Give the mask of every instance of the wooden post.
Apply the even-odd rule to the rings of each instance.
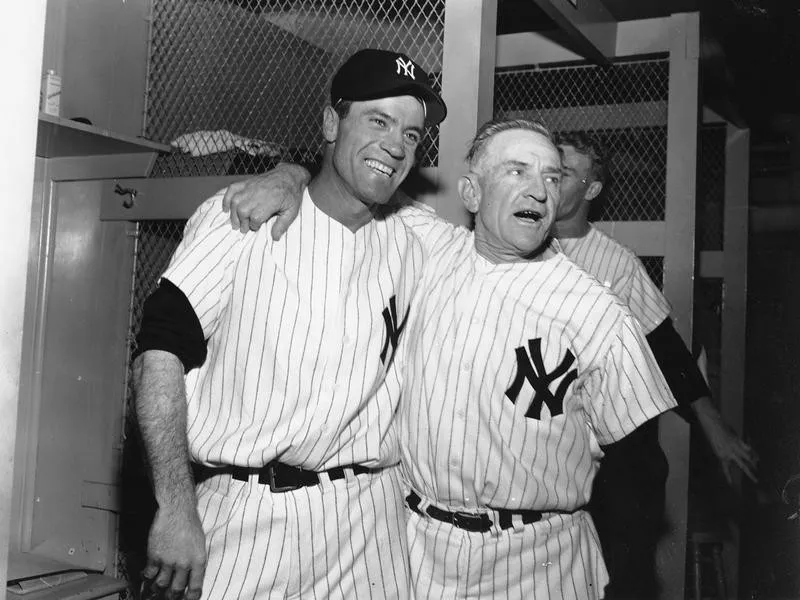
[[[465,170],[464,158],[468,144],[479,126],[492,117],[496,45],[497,0],[447,0],[445,6],[445,29],[444,33],[442,94],[448,108],[448,115],[440,129],[438,171],[439,193],[428,201],[439,215],[457,224],[466,225],[469,221],[469,216],[457,194],[456,185],[458,178]]]
[[[699,92],[699,15],[695,13],[682,13],[671,16],[672,32],[670,46],[667,140],[667,169],[665,222],[664,291],[673,308],[672,316],[677,330],[691,349],[692,331],[698,126],[700,113]],[[661,417],[660,441],[669,461],[669,472],[666,495],[666,508],[669,530],[661,542],[657,556],[661,581],[661,597],[667,599],[684,598],[686,542],[688,513],[689,451],[689,426],[672,412]]]
[[[749,157],[750,137],[748,129],[741,129],[729,124],[727,128],[725,164],[725,185],[723,247],[723,268],[724,278],[721,339],[720,410],[725,420],[741,435],[743,431],[745,392],[747,285],[749,206]],[[731,527],[723,552],[726,580],[729,597],[738,598],[740,528],[738,522]],[[736,487],[741,488],[741,475],[735,472]]]

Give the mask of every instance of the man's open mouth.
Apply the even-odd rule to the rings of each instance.
[[[514,216],[519,219],[532,222],[538,222],[543,219],[543,215],[535,211],[531,210],[522,210],[514,213]]]
[[[366,159],[365,162],[368,167],[377,172],[387,177],[391,177],[395,173],[395,169],[379,161],[372,159]]]

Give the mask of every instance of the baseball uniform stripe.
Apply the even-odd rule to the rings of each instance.
[[[671,313],[671,307],[666,299],[650,278],[641,262],[633,252],[603,232],[591,226],[588,234],[580,238],[562,238],[558,240],[561,250],[573,261],[613,291],[628,307],[641,324],[646,334],[650,332],[662,322]]]
[[[405,524],[397,468],[389,468],[372,475],[351,477],[281,494],[271,494],[254,477],[248,482],[241,482],[224,475],[213,477],[198,485],[198,498],[207,538],[209,561],[203,588],[205,598],[214,599],[240,598],[393,598],[404,600],[410,597]]]

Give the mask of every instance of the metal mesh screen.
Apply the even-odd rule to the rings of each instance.
[[[656,285],[659,289],[663,290],[663,278],[664,272],[663,268],[664,260],[662,256],[639,256],[639,258],[643,264],[650,278]]]
[[[703,126],[700,131],[698,152],[699,162],[696,224],[698,249],[702,251],[723,250],[724,207],[725,189],[726,125],[723,124]]]
[[[184,148],[193,147],[194,153],[176,153],[160,156],[152,174],[159,177],[205,175],[245,174],[264,171],[281,160],[310,163],[319,157],[321,115],[333,73],[348,55],[363,46],[404,51],[432,75],[432,84],[440,89],[445,0],[153,0],[145,132],[147,137],[167,144],[188,133],[210,132],[185,141]],[[421,146],[420,163],[423,167],[437,164],[438,127],[428,131]]]
[[[140,221],[138,225],[138,244],[134,275],[134,285],[131,309],[131,331],[134,335],[140,329],[144,301],[156,286],[159,278],[166,268],[173,253],[182,239],[186,220],[159,220],[157,221]],[[135,352],[135,340],[132,335],[130,340],[131,352]]]
[[[667,58],[658,57],[649,59],[618,61],[606,67],[587,64],[533,66],[498,71],[495,76],[494,117],[517,117],[538,118],[554,131],[590,131],[599,137],[612,153],[611,167],[612,179],[606,187],[596,213],[591,216],[596,219],[628,221],[664,219],[666,199],[667,108],[669,63]]]

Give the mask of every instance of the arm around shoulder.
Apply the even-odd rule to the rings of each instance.
[[[238,229],[243,233],[249,230],[256,231],[270,218],[277,217],[271,232],[273,239],[278,240],[298,215],[303,193],[311,178],[310,172],[303,166],[291,163],[280,163],[274,169],[255,177],[230,185],[225,192],[222,205],[223,211],[230,211],[230,221],[233,228]]]
[[[425,250],[429,253],[468,234],[469,230],[464,227],[455,225],[439,216],[433,208],[419,201],[410,200],[401,206],[397,213],[404,223],[421,241]]]

